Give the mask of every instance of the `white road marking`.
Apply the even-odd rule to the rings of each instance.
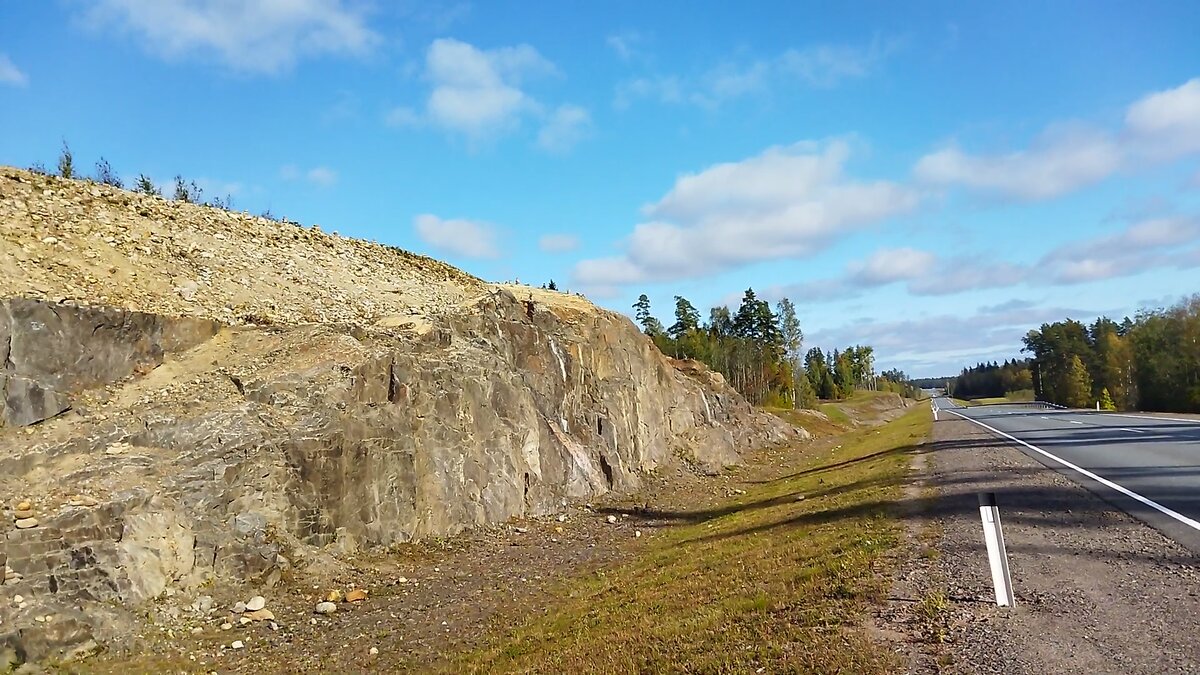
[[[1052,419],[1051,418],[1047,416],[1041,416],[1041,419],[1048,420]]]
[[[1068,420],[1070,423],[1079,425],[1083,425],[1084,423],[1080,421],[1072,420]]]
[[[1109,480],[1043,450],[1029,443],[988,425],[956,412],[949,412],[1032,450],[1141,503],[1154,509],[1195,530],[1200,531],[1200,522],[1192,519]]]
[[[1196,424],[1200,424],[1200,419],[1175,418],[1147,415],[1142,415],[1118,413],[1094,413],[1092,414],[1120,417],[1167,421],[1186,422]]]
[[[1139,434],[1146,433],[1144,432],[1146,431],[1129,428],[1120,428],[1120,430],[1133,433],[1137,433]]]

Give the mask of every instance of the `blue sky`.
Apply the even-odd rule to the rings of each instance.
[[[1018,355],[1020,335],[1046,320],[1128,314],[1200,291],[1200,2],[958,3],[631,2],[487,3],[326,0],[0,0],[0,164],[53,164],[63,138],[86,167],[103,155],[128,181],[142,172],[163,183],[179,173],[246,210],[263,211],[440,257],[488,280],[551,280],[622,312],[644,291],[668,325],[675,295],[682,294],[702,309],[736,301],[748,286],[770,299],[793,298],[810,345],[874,344],[880,365],[923,376],[952,373],[971,361]]]

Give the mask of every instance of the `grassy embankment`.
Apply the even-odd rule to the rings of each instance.
[[[1010,392],[1002,397],[986,397],[971,399],[968,402],[969,405],[981,405],[1011,403],[1024,402],[1030,402],[1035,400],[1034,394],[1033,390],[1021,390]]]
[[[914,447],[928,437],[931,419],[926,406],[915,406],[902,417],[884,426],[847,433],[839,446],[786,477],[761,485],[719,509],[672,514],[685,524],[657,534],[639,557],[591,576],[564,582],[556,605],[519,627],[499,630],[477,651],[459,655],[443,666],[449,671],[595,672],[803,672],[883,673],[892,668],[889,651],[869,642],[863,626],[869,604],[882,602],[889,584],[884,553],[897,543],[901,527],[895,508]]]

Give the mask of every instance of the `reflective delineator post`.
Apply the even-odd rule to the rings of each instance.
[[[1014,606],[1015,602],[1000,518],[995,493],[979,493],[980,512],[997,605],[1002,606]]]

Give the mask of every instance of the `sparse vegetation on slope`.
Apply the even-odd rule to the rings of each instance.
[[[892,666],[887,652],[870,643],[861,626],[868,604],[880,601],[886,588],[882,554],[896,543],[900,525],[887,503],[899,496],[912,449],[926,438],[930,429],[929,411],[919,405],[885,427],[851,433],[840,447],[800,472],[750,491],[724,508],[675,514],[693,522],[655,541],[639,559],[561,587],[562,603],[513,631],[496,635],[487,647],[444,664],[447,670],[547,672],[756,672],[888,672]]]

